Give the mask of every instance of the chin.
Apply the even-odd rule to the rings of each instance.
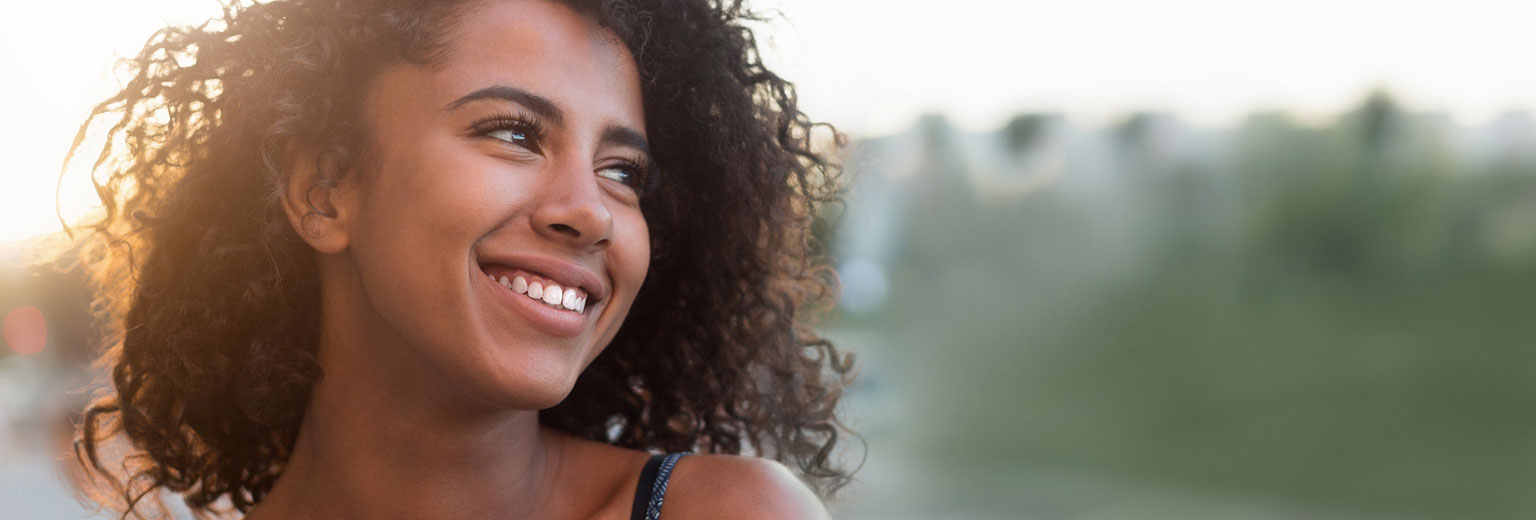
[[[558,404],[568,396],[573,388],[572,384],[549,383],[530,381],[498,381],[489,385],[466,389],[474,398],[497,411],[535,411],[550,408]]]
[[[544,410],[555,406],[566,399],[573,388],[573,384],[566,385],[534,388],[520,393],[513,397],[511,409],[522,410]]]
[[[542,410],[555,406],[565,399],[573,389],[579,371],[573,371],[557,366],[544,365],[544,369],[539,369],[540,363],[519,363],[520,366],[510,367],[491,376],[491,380],[479,390],[480,395],[485,396],[498,408],[514,410]]]

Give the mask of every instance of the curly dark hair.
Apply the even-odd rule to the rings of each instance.
[[[284,147],[294,139],[323,149],[316,166],[335,183],[365,152],[358,86],[384,65],[403,61],[429,65],[443,58],[443,36],[471,2],[432,0],[274,0],[263,3],[225,5],[222,16],[200,26],[162,28],[124,65],[131,78],[120,91],[95,107],[70,148],[73,157],[95,128],[110,126],[92,171],[106,216],[74,230],[97,296],[94,312],[113,332],[100,362],[110,373],[112,388],[95,397],[82,416],[75,454],[102,494],[128,517],[146,496],[161,489],[179,493],[198,516],[221,513],[221,499],[243,514],[270,492],[292,450],[313,385],[318,379],[319,286],[313,253],[291,228],[278,199],[285,178]],[[565,401],[540,413],[541,424],[585,438],[634,449],[757,454],[795,467],[824,498],[848,482],[851,473],[832,454],[844,429],[835,406],[852,376],[852,358],[813,331],[806,317],[831,306],[837,285],[810,230],[826,205],[839,203],[842,191],[833,151],[844,137],[800,112],[793,86],[763,66],[749,23],[762,20],[736,0],[570,0],[563,2],[612,30],[632,52],[640,71],[647,130],[660,174],[643,200],[653,253],[646,282],[616,338],[584,372]],[[113,442],[124,445],[121,471],[110,465]]]

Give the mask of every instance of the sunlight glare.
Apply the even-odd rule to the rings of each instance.
[[[0,96],[11,102],[7,110],[9,125],[0,125],[0,151],[8,162],[0,176],[0,244],[19,242],[38,235],[60,232],[59,214],[71,222],[80,222],[100,207],[86,172],[100,147],[87,143],[69,169],[55,203],[61,165],[69,144],[92,106],[115,91],[121,84],[112,71],[117,58],[134,54],[152,32],[168,24],[194,24],[220,11],[216,0],[142,0],[133,2],[93,2],[84,10],[80,4],[64,2],[25,2],[8,6],[8,15],[0,18],[0,70],[17,71],[0,84]]]

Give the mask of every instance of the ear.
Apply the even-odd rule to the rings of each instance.
[[[286,171],[283,179],[282,204],[290,224],[302,239],[318,252],[325,254],[335,254],[346,250],[349,245],[349,230],[355,214],[355,183],[351,175],[342,176],[342,172],[331,171],[334,165],[312,147],[291,140],[287,146],[284,161]]]

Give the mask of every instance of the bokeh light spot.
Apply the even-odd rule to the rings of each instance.
[[[43,350],[47,340],[47,328],[45,319],[41,310],[32,306],[24,306],[10,311],[5,318],[3,327],[5,340],[10,349],[17,354],[26,355],[37,354]]]

